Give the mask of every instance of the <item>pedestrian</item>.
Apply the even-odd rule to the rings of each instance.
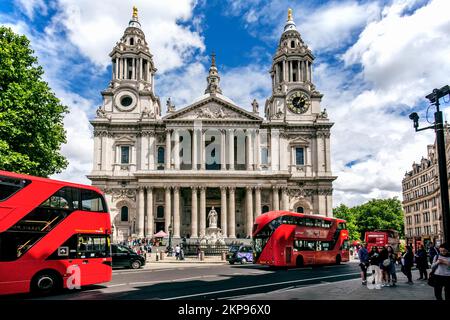
[[[181,249],[178,243],[175,248],[175,252],[176,260],[179,260],[180,258],[180,251]]]
[[[434,290],[435,296],[437,300],[443,300],[442,295],[442,290],[444,287],[445,295],[445,300],[448,301],[450,300],[450,249],[448,243],[442,243],[439,248],[439,254],[434,257],[433,263],[431,267],[430,280],[432,276],[435,280],[434,286]]]
[[[431,244],[428,251],[430,264],[432,264],[434,260],[434,257],[439,254],[439,250],[436,248],[435,243],[431,243]]]
[[[419,249],[417,250],[415,255],[416,265],[419,271],[420,277],[416,280],[427,280],[428,276],[427,272],[428,266],[427,252],[425,249],[424,245],[420,245]]]
[[[389,272],[390,268],[390,262],[388,250],[386,247],[383,247],[380,252],[379,257],[379,266],[382,273],[382,287],[388,286],[390,283],[390,276]]]
[[[380,286],[381,280],[381,271],[379,267],[380,262],[379,255],[379,251],[377,247],[373,246],[369,254],[369,258],[370,268],[374,277],[372,281],[372,284],[374,284],[376,289],[381,289],[381,284]]]
[[[413,284],[412,277],[411,269],[414,263],[414,256],[412,248],[409,244],[407,247],[406,245],[406,251],[404,254],[402,258],[402,271],[408,279],[407,283],[412,285]]]
[[[360,262],[359,265],[361,269],[361,273],[362,285],[366,285],[367,283],[367,270],[369,263],[369,254],[367,248],[367,244],[364,243],[360,249],[358,251],[358,257]]]
[[[396,272],[396,266],[397,256],[392,246],[387,246],[388,256],[390,263],[388,270],[388,279],[390,283],[387,284],[390,284],[388,285],[393,287],[396,286],[397,279]]]

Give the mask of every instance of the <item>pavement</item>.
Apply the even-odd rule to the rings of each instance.
[[[202,262],[197,256],[189,256],[184,258],[184,260],[177,260],[176,257],[164,255],[163,260],[158,259],[158,262],[156,259],[156,254],[152,253],[149,257],[148,253],[145,267],[143,268],[148,269],[166,267],[178,267],[182,265],[192,266],[191,267],[215,264],[225,264],[229,263],[225,260],[222,260],[222,256],[206,256]]]
[[[377,289],[371,289],[363,285],[360,278],[337,281],[332,282],[322,281],[320,283],[307,286],[294,286],[260,294],[233,297],[233,299],[244,300],[340,300],[435,300],[433,288],[428,285],[426,280],[416,280],[419,276],[419,272],[413,269],[412,274],[413,284],[407,284],[407,277],[400,272],[397,272],[398,283],[396,287],[384,287]]]

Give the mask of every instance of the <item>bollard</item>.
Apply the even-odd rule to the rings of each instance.
[[[159,256],[158,252],[159,254],[158,250],[155,255],[156,257],[156,261],[159,261]]]
[[[161,261],[164,260],[164,253],[162,250],[160,253],[160,259]]]
[[[226,259],[226,252],[222,252],[222,258],[221,256],[222,259],[220,260],[225,261]]]
[[[200,261],[204,261],[204,251],[200,251]]]

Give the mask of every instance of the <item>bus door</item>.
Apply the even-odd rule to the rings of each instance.
[[[289,265],[292,264],[292,256],[293,248],[289,246],[285,248],[285,263]]]

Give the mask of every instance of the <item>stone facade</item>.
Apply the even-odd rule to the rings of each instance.
[[[332,181],[336,179],[331,173],[330,142],[330,130],[333,124],[319,104],[322,97],[312,82],[312,65],[314,57],[300,36],[290,14],[276,52],[270,72],[272,79],[272,95],[265,103],[264,118],[259,115],[259,103],[253,99],[250,112],[223,95],[220,85],[220,76],[213,55],[204,94],[187,106],[178,110],[169,98],[166,115],[162,116],[160,99],[155,94],[154,76],[156,71],[138,16],[134,14],[122,37],[111,53],[113,75],[109,87],[102,92],[103,104],[97,111],[97,117],[90,122],[94,128],[94,163],[92,172],[88,177],[94,185],[104,190],[111,214],[115,239],[120,241],[130,236],[149,237],[161,230],[168,232],[170,225],[174,238],[184,237],[196,238],[203,236],[207,227],[207,214],[213,206],[219,215],[217,223],[226,239],[251,237],[254,217],[271,210],[287,210],[332,216]]]
[[[420,163],[413,163],[411,171],[406,172],[404,179],[402,180],[403,208],[405,214],[404,219],[406,242],[416,248],[421,244],[427,245],[432,242],[440,244],[444,241],[443,226],[441,207],[439,175],[437,147],[435,142],[435,144],[427,146],[428,154],[426,158],[422,158]],[[450,150],[448,128],[446,130],[446,147],[447,169],[450,173]]]

